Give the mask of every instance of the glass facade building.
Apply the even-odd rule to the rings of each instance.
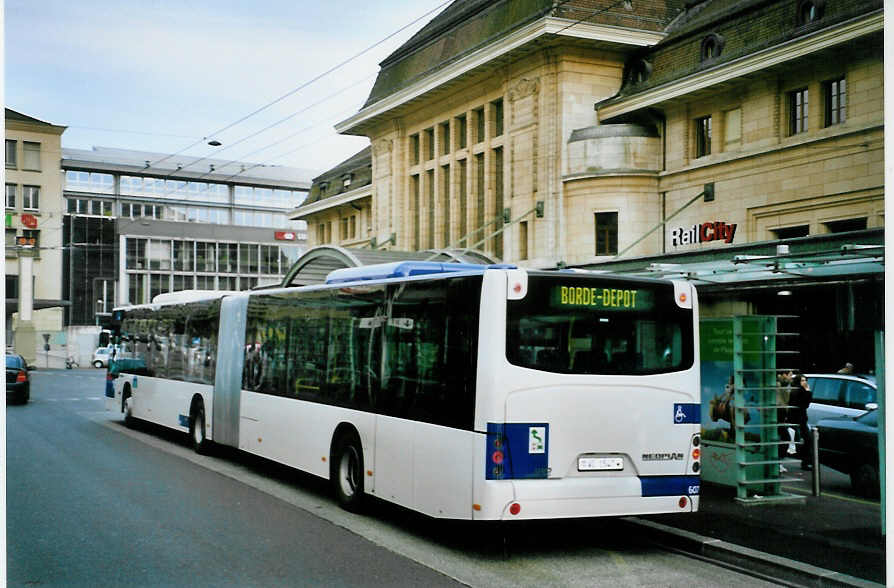
[[[311,173],[292,168],[237,165],[247,173],[229,172],[235,162],[210,162],[208,174],[191,169],[192,158],[178,156],[178,162],[152,163],[163,155],[97,148],[93,150],[63,150],[62,168],[64,173],[63,266],[63,288],[71,304],[66,317],[66,325],[101,325],[116,305],[149,303],[157,294],[186,290],[246,290],[257,286],[277,284],[304,249],[306,241],[306,222],[288,220],[287,213],[303,201],[309,189]]]

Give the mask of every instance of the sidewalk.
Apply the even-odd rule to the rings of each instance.
[[[631,521],[664,532],[666,539],[677,547],[689,551],[694,549],[707,558],[714,554],[730,563],[765,572],[770,578],[813,585],[861,585],[884,584],[885,564],[884,537],[881,533],[880,503],[855,497],[849,491],[846,477],[828,468],[822,467],[822,490],[828,494],[815,497],[810,494],[809,474],[796,467],[788,474],[802,478],[807,483],[782,487],[784,491],[805,496],[803,501],[762,505],[744,505],[736,501],[734,488],[702,483],[699,513],[650,516]],[[730,552],[727,558],[718,552]]]

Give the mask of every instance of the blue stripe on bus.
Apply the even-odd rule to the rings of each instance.
[[[549,423],[488,423],[486,453],[486,479],[493,480],[516,479],[544,479],[548,477]],[[502,456],[498,463],[493,457],[497,454]]]
[[[640,477],[641,485],[641,492],[643,497],[664,496],[699,495],[700,480],[700,476],[651,476],[649,477]]]
[[[676,424],[701,424],[701,419],[700,415],[701,409],[700,404],[692,403],[675,403],[673,406],[673,422]]]

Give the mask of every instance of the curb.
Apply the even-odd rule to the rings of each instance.
[[[621,521],[629,525],[646,529],[655,537],[654,542],[659,545],[691,553],[717,563],[731,565],[758,576],[796,586],[850,588],[884,588],[881,584],[756,550],[635,517],[622,517]]]

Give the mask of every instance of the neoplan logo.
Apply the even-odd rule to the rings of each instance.
[[[715,221],[699,224],[695,224],[690,227],[679,227],[671,231],[672,246],[687,245],[721,240],[728,244],[732,243],[737,228],[737,224],[728,224],[722,221]]]
[[[683,453],[671,452],[673,453],[650,453],[642,454],[642,461],[676,461],[685,459]]]

